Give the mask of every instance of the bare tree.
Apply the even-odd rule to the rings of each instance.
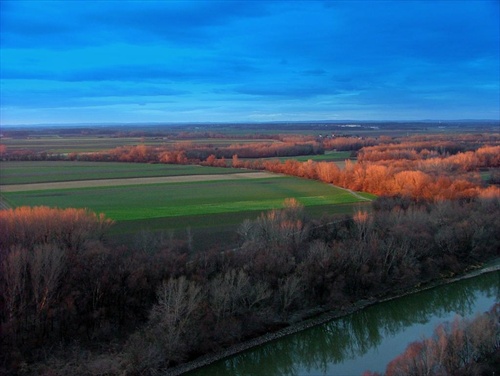
[[[62,275],[66,266],[65,252],[61,249],[53,245],[48,244],[37,246],[30,254],[29,259],[31,287],[35,306],[36,315],[39,316],[49,308],[58,291],[58,287]]]
[[[303,297],[303,282],[301,278],[297,275],[291,275],[284,278],[279,281],[279,297],[280,307],[283,313],[284,318],[288,317],[288,312],[292,305],[296,302]]]
[[[26,311],[28,304],[27,284],[28,282],[28,251],[20,246],[16,246],[8,252],[1,265],[4,284],[4,291],[3,295],[6,302],[6,308],[8,320],[22,319],[26,315]]]
[[[219,275],[212,280],[210,284],[210,303],[218,321],[241,312],[245,308],[243,304],[250,288],[250,280],[247,274],[242,270],[237,271],[233,269],[227,272],[223,275]]]
[[[171,279],[163,282],[157,292],[158,303],[151,309],[149,325],[151,331],[163,350],[167,360],[179,361],[189,349],[190,341],[196,337],[189,337],[197,330],[193,330],[192,325],[194,325],[197,310],[203,298],[202,288],[193,281],[188,281],[185,276],[175,279]]]
[[[238,229],[237,232],[241,239],[245,240],[243,241],[248,241],[253,240],[252,238],[254,234],[254,231],[252,231],[254,226],[251,220],[247,219],[245,219],[241,224]]]
[[[309,234],[309,226],[305,220],[303,207],[296,199],[290,198],[284,201],[284,208],[280,210],[272,210],[263,214],[253,222],[247,221],[240,226],[239,233],[245,243],[265,249],[271,247],[297,247],[306,239]]]
[[[244,297],[244,301],[245,305],[249,310],[253,310],[257,306],[268,300],[272,295],[272,291],[270,288],[268,283],[262,281],[258,281],[251,284],[249,293]]]
[[[193,234],[190,226],[186,228],[187,245],[189,252],[191,252],[192,253],[194,248],[193,247]]]
[[[358,239],[366,242],[372,233],[373,229],[373,218],[366,211],[362,211],[358,210],[354,215],[353,218]]]

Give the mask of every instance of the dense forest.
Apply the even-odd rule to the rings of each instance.
[[[243,222],[238,229],[239,243],[230,249],[211,249],[193,254],[186,243],[171,239],[111,246],[106,240],[106,232],[113,222],[88,210],[20,207],[0,211],[0,372],[19,374],[151,374],[326,311],[347,309],[361,299],[383,297],[405,291],[426,282],[462,273],[498,256],[500,248],[500,190],[497,185],[500,162],[500,135],[456,135],[452,137],[418,136],[398,139],[385,137],[361,139],[357,137],[280,139],[279,143],[213,147],[182,143],[167,148],[142,145],[122,147],[107,152],[52,155],[2,150],[3,159],[62,159],[165,163],[190,163],[260,169],[313,179],[379,195],[370,212],[357,212],[352,217],[309,219],[300,203],[292,199],[285,201],[283,209],[266,212],[256,219]],[[326,150],[350,150],[358,159],[357,163],[348,161],[342,171],[332,162],[259,159],[265,156],[312,155]]]
[[[0,211],[2,263],[1,283],[2,363],[4,370],[21,373],[25,371],[45,373],[93,373],[85,367],[110,367],[99,372],[141,374],[167,368],[209,352],[284,326],[320,311],[345,308],[361,299],[392,294],[423,282],[463,272],[470,267],[498,256],[500,245],[500,199],[479,198],[459,201],[417,202],[409,198],[395,197],[375,200],[373,213],[358,212],[353,218],[314,220],[307,218],[301,206],[293,200],[287,200],[284,209],[271,211],[252,221],[244,221],[239,230],[241,242],[237,248],[223,252],[216,250],[190,255],[186,244],[159,244],[154,248],[109,248],[101,236],[111,222],[100,216],[76,209],[20,208]],[[77,362],[85,351],[108,360],[103,362]],[[65,346],[76,345],[80,346],[72,352],[65,351]]]

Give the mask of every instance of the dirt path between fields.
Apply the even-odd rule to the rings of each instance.
[[[356,192],[349,189],[344,189],[349,192],[355,197],[361,200],[366,201],[374,201],[371,199],[367,198],[360,195]]]
[[[76,181],[54,182],[24,184],[4,185],[0,185],[0,192],[14,192],[61,189],[69,189],[102,187],[119,186],[149,184],[172,183],[213,181],[220,180],[234,180],[251,179],[274,178],[282,176],[267,172],[250,172],[248,173],[218,174],[206,175],[194,175],[176,176],[154,177],[128,178],[108,179],[86,180]]]
[[[349,193],[358,199],[362,201],[372,201],[374,200],[361,196],[358,192],[345,188],[332,184],[331,184],[332,186],[345,191]]]
[[[9,209],[10,209],[10,206],[6,200],[0,195],[0,210]]]

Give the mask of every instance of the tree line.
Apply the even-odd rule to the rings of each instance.
[[[285,136],[278,142],[262,142],[221,146],[206,145],[183,142],[168,146],[154,146],[142,145],[117,147],[111,151],[50,156],[29,151],[24,154],[4,152],[2,158],[12,160],[45,158],[94,161],[107,161],[182,164],[199,164],[207,166],[243,168],[268,171],[317,180],[357,191],[363,191],[379,195],[403,195],[423,200],[459,199],[477,197],[499,197],[500,189],[497,185],[500,180],[500,137],[496,135],[437,135],[396,138],[383,137],[375,138],[339,137],[314,140],[309,136]],[[293,159],[263,159],[281,157],[320,154],[332,150],[352,150],[357,156],[357,163],[347,160],[342,170],[333,162],[316,162],[312,160],[303,163]],[[480,173],[489,174],[489,179],[483,179]]]
[[[403,195],[416,199],[429,200],[456,199],[476,197],[500,197],[500,189],[496,186],[483,183],[479,174],[479,169],[498,169],[500,165],[500,146],[485,146],[473,151],[447,156],[422,160],[416,159],[394,159],[375,161],[364,160],[371,154],[363,148],[360,160],[356,163],[347,160],[343,171],[332,162],[315,162],[311,160],[304,162],[293,160],[280,161],[276,160],[266,160],[257,165],[248,167],[259,168],[273,172],[319,180],[353,190],[367,192],[379,195]],[[235,166],[247,167],[244,163]],[[398,152],[397,156],[402,157],[402,153]]]

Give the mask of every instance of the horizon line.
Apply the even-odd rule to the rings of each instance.
[[[286,120],[264,121],[174,121],[134,122],[123,122],[119,121],[113,122],[77,122],[45,123],[32,123],[0,124],[0,127],[22,127],[45,126],[126,126],[138,125],[142,126],[165,125],[175,126],[176,125],[225,125],[264,124],[312,124],[321,123],[338,124],[346,122],[373,123],[382,123],[386,122],[393,123],[399,123],[404,122],[413,123],[446,122],[450,123],[467,122],[500,122],[500,119],[476,118],[478,119],[462,119],[421,119],[417,120],[403,119],[365,120],[354,119],[328,120],[320,120],[316,119],[306,120]]]

